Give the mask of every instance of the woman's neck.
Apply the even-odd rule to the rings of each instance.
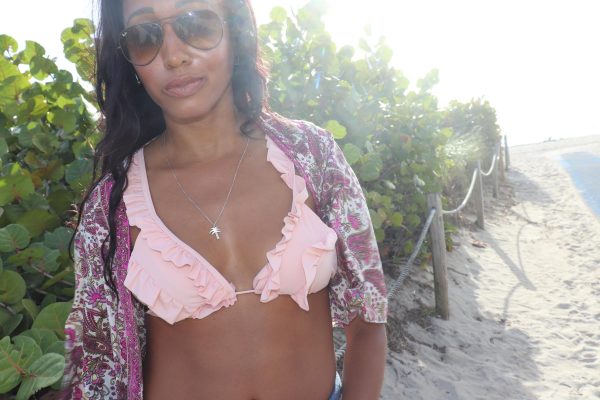
[[[240,128],[243,122],[243,117],[236,110],[232,103],[232,107],[218,107],[202,118],[192,121],[175,121],[166,117],[166,137],[160,140],[166,139],[167,147],[169,153],[176,164],[199,163],[214,161],[237,151],[244,145],[244,139],[241,135]]]

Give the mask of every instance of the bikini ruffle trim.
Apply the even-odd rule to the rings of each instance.
[[[302,263],[306,281],[306,285],[302,289],[302,290],[292,295],[291,296],[303,310],[307,311],[309,310],[308,295],[317,273],[317,269],[320,264],[321,258],[327,253],[335,250],[335,245],[337,238],[335,231],[330,231],[324,239],[312,245],[312,246],[305,250],[302,256]]]
[[[282,239],[271,251],[267,252],[268,263],[255,278],[253,282],[255,293],[261,295],[260,302],[268,302],[279,296],[280,284],[280,272],[283,255],[288,243],[291,239],[295,228],[302,215],[303,207],[308,207],[304,204],[308,196],[308,192],[304,179],[299,176],[295,175],[295,168],[293,162],[267,137],[267,158],[281,174],[282,180],[293,190],[294,198],[292,209],[284,219],[284,226],[282,230]],[[311,286],[315,279],[318,265],[322,255],[335,249],[335,243],[338,235],[331,228],[324,239],[318,241],[305,250],[302,256],[302,263],[306,283],[299,291],[291,295],[302,309],[308,311],[309,307],[307,297]]]
[[[138,240],[146,240],[149,248],[158,252],[163,260],[171,263],[177,267],[190,269],[186,275],[198,289],[198,294],[206,300],[202,307],[188,307],[174,299],[167,291],[161,289],[160,285],[155,282],[153,277],[146,273],[132,256],[127,276],[128,286],[142,302],[148,305],[149,309],[172,324],[189,316],[196,318],[202,318],[223,307],[228,307],[234,304],[236,300],[233,285],[227,290],[222,281],[226,280],[216,276],[203,262],[172,238],[171,234],[163,230],[151,214],[150,207],[145,196],[141,167],[139,163],[141,158],[135,158],[133,167],[129,172],[129,186],[123,195],[130,224],[141,229]]]
[[[198,289],[198,294],[206,300],[205,307],[191,308],[177,301],[157,284],[132,257],[126,279],[128,286],[143,303],[147,304],[150,309],[172,324],[190,315],[195,318],[202,318],[224,306],[229,307],[236,302],[235,287],[230,283],[225,287],[225,278],[219,275],[202,260],[174,240],[171,233],[165,231],[151,213],[151,205],[145,195],[142,173],[141,157],[137,153],[128,175],[129,180],[128,187],[123,196],[130,225],[134,225],[141,229],[138,239],[146,240],[149,247],[158,252],[165,261],[173,263],[177,267],[190,269],[186,275]],[[304,179],[296,175],[293,162],[267,137],[267,158],[281,174],[282,179],[293,191],[294,198],[291,210],[283,220],[282,237],[275,247],[266,254],[268,262],[253,280],[254,293],[260,294],[260,302],[268,302],[279,296],[280,284],[280,272],[283,255],[302,213],[308,193]],[[307,295],[315,278],[318,265],[322,255],[335,249],[336,233],[331,229],[324,238],[319,240],[305,251],[302,257],[302,262],[306,283],[299,291],[291,296],[301,308],[308,311]]]

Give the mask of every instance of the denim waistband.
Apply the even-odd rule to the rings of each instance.
[[[338,372],[336,371],[334,386],[332,393],[330,395],[328,400],[341,400],[342,392],[342,383],[341,378]]]

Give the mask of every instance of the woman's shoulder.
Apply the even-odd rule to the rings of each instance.
[[[94,183],[89,195],[83,206],[81,218],[81,227],[88,230],[92,227],[98,228],[108,226],[108,201],[110,193],[114,180],[111,173],[105,173]]]
[[[260,119],[264,123],[270,124],[274,127],[284,128],[286,132],[283,133],[291,133],[313,135],[320,137],[332,136],[327,130],[307,120],[290,118],[282,115],[274,111],[270,110],[262,113]]]
[[[335,143],[335,140],[330,132],[314,123],[306,120],[288,118],[272,111],[261,114],[260,123],[265,133],[269,134],[277,139],[279,143],[287,147],[296,155],[300,156],[305,159],[310,158],[312,162],[319,164],[326,162],[331,151]]]

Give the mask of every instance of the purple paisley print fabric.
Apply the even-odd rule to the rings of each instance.
[[[75,272],[75,294],[72,308],[65,325],[65,353],[67,362],[60,399],[118,399],[141,400],[143,392],[142,365],[146,350],[145,307],[128,290],[123,283],[127,272],[130,250],[129,226],[123,200],[119,205],[116,215],[117,227],[117,248],[112,276],[118,290],[118,300],[103,277],[102,244],[108,233],[108,200],[114,180],[107,174],[97,185],[83,209],[81,223],[75,235],[74,246]],[[263,131],[278,145],[295,164],[296,171],[302,175],[315,202],[317,215],[337,232],[338,271],[329,283],[329,295],[332,320],[335,327],[346,327],[357,315],[367,322],[386,323],[388,309],[387,292],[378,249],[366,202],[359,181],[331,134],[309,122],[290,120],[273,113],[263,113],[258,122]]]

